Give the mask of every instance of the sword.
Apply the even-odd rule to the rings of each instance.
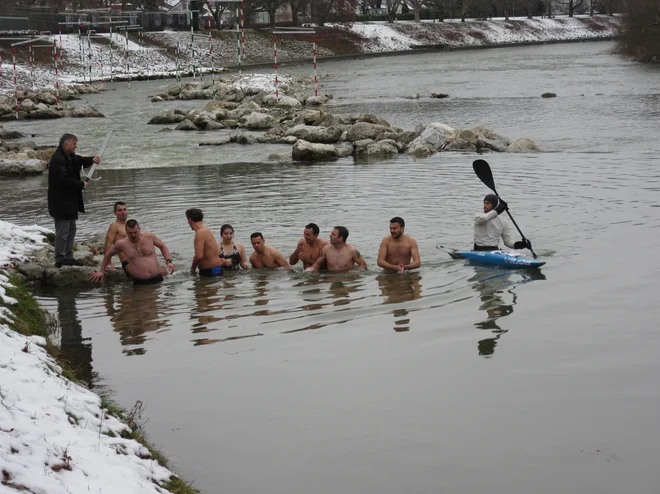
[[[104,152],[104,151],[112,137],[113,133],[112,128],[108,133],[97,155],[100,159]],[[88,174],[85,174],[84,170],[82,170],[82,174],[86,177],[86,182],[93,180],[95,181],[100,179],[101,177],[96,178],[92,178],[96,169],[97,165],[98,164],[94,163],[90,170]]]

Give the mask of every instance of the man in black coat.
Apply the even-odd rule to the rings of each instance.
[[[76,155],[77,137],[71,134],[64,134],[61,138],[57,149],[50,160],[49,168],[48,205],[50,215],[54,218],[56,235],[55,246],[55,255],[56,267],[68,266],[80,266],[79,262],[73,258],[73,247],[76,230],[76,222],[79,212],[85,213],[82,192],[88,186],[88,182],[81,180],[81,167],[91,167],[94,163],[100,163],[100,156],[84,157]]]

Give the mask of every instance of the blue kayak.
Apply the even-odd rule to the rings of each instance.
[[[489,265],[494,265],[503,267],[520,269],[523,268],[538,268],[547,263],[525,257],[520,253],[516,251],[499,251],[455,251],[450,254],[453,259],[465,259],[477,263]]]

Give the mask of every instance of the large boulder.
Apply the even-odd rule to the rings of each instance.
[[[300,139],[294,144],[292,151],[292,157],[294,161],[305,161],[309,162],[330,160],[339,158],[339,153],[336,147],[332,145],[313,143]]]
[[[413,131],[405,131],[397,135],[396,141],[401,143],[405,145],[409,145],[415,139],[419,136],[419,134]]]
[[[199,91],[203,90],[203,86],[201,82],[190,82],[179,85],[176,85],[169,88],[167,93],[172,96],[179,96],[180,93],[184,91]]]
[[[507,149],[508,152],[517,153],[529,153],[542,152],[541,148],[540,148],[530,139],[526,138],[522,138],[515,141],[510,144]]]
[[[173,110],[169,110],[153,117],[149,120],[148,124],[159,124],[157,125],[180,123],[185,119],[185,115],[178,113]]]
[[[36,159],[0,159],[0,176],[15,176],[40,174],[44,172],[48,162]]]
[[[378,135],[390,129],[388,127],[381,125],[358,121],[350,127],[347,133],[346,139],[351,142],[366,139],[376,139]]]
[[[88,106],[79,106],[71,109],[71,111],[67,112],[68,116],[76,118],[85,118],[96,117],[105,118],[105,116],[99,111],[92,107]]]
[[[459,138],[457,138],[447,144],[444,149],[446,151],[470,152],[474,152],[477,150],[476,141],[475,139],[475,143]]]
[[[447,138],[453,137],[456,133],[455,129],[445,124],[437,122],[427,124],[426,129],[432,129],[437,131],[442,134]]]
[[[471,130],[467,130],[463,129],[465,130],[460,130],[456,132],[455,139],[460,140],[466,141],[475,145],[476,146],[479,136]]]
[[[421,135],[411,142],[410,146],[423,145],[431,145],[435,151],[437,151],[443,148],[447,142],[447,135],[442,131],[430,124],[422,131]]]
[[[0,103],[0,116],[2,116],[10,114],[14,111],[10,105],[6,103]]]
[[[419,158],[428,156],[436,152],[434,146],[430,144],[418,143],[412,143],[408,148],[406,152],[411,155]]]
[[[36,109],[26,114],[26,119],[54,119],[61,118],[65,115],[63,113],[58,111],[52,107],[45,109]]]
[[[477,141],[477,149],[486,149],[497,152],[507,152],[507,144],[503,141],[493,139],[489,139],[482,136],[480,136]]]
[[[342,129],[338,127],[318,127],[306,125],[298,125],[293,127],[286,132],[286,136],[293,136],[306,141],[316,143],[335,143],[340,140],[342,133]]]
[[[17,131],[7,130],[0,128],[0,140],[4,140],[7,139],[9,140],[22,138],[27,136],[26,135],[22,133]]]
[[[470,129],[476,136],[485,138],[491,140],[496,141],[500,141],[504,143],[508,146],[510,144],[510,140],[505,137],[501,136],[497,134],[491,129],[487,127],[483,126],[478,126]]]
[[[328,98],[326,96],[320,95],[322,96],[312,96],[308,97],[305,101],[305,104],[309,106],[318,106],[324,104],[328,102]]]
[[[366,114],[365,115],[361,115],[358,119],[358,121],[363,122],[379,125],[381,125],[385,127],[390,127],[390,124],[386,120],[374,115]]]
[[[389,158],[397,156],[399,151],[394,140],[384,140],[369,144],[360,154],[359,157],[366,157],[368,161],[379,159]]]
[[[271,128],[274,121],[270,115],[258,112],[253,112],[245,118],[245,127],[252,130],[263,130]]]
[[[176,130],[188,131],[192,131],[199,130],[199,129],[192,121],[188,119],[185,119],[179,123],[175,129]]]
[[[34,110],[36,106],[34,102],[30,99],[24,99],[19,105],[19,109],[23,111],[29,111]]]
[[[302,106],[302,103],[298,100],[292,97],[286,96],[280,96],[279,99],[273,94],[269,94],[268,96],[264,97],[263,101],[264,105],[271,106],[276,106],[280,108],[298,108]]]

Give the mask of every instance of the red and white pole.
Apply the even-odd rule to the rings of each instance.
[[[17,80],[16,63],[15,48],[12,48],[13,70],[14,93],[15,101],[15,111],[16,119],[20,118],[19,117],[18,110],[19,112],[18,103],[18,89]]]
[[[277,51],[277,37],[274,33],[273,37],[274,49],[274,59],[275,81],[275,92],[277,101],[279,101],[278,78],[278,72]]]
[[[35,86],[34,79],[34,59],[32,43],[28,43],[29,59],[29,65],[30,75],[31,87],[34,91]]]
[[[53,39],[53,55],[55,74],[55,79],[56,99],[56,103],[59,107],[60,104],[59,85],[59,73],[58,69],[57,48],[57,41]]]
[[[244,16],[245,8],[245,4],[244,0],[240,3],[240,13],[241,35],[241,57],[244,62],[245,54],[245,20]]]
[[[2,60],[4,53],[1,49],[0,52],[0,88],[4,87],[3,77]]]
[[[317,70],[317,66],[316,55],[317,57],[316,40],[315,33],[312,35],[313,39],[313,60],[314,76],[315,92],[315,96],[318,96],[318,87]]]

